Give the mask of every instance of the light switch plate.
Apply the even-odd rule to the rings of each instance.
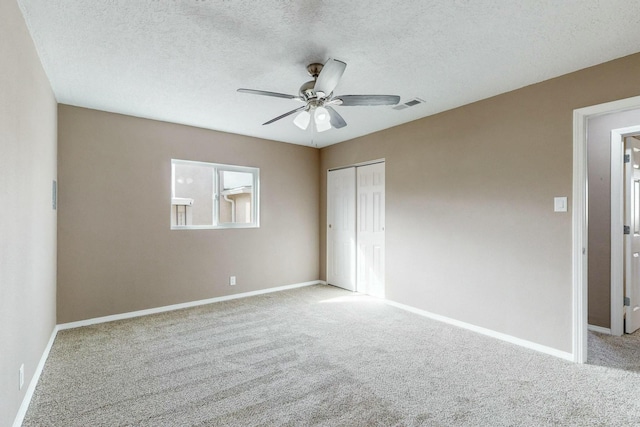
[[[567,212],[568,209],[567,204],[567,197],[554,197],[554,212]]]

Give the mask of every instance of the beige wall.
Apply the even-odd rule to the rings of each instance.
[[[31,379],[55,325],[56,214],[51,203],[52,182],[56,177],[56,102],[17,4],[14,0],[0,1],[0,287],[0,426],[8,426],[12,424]],[[23,362],[25,367],[25,385],[21,391],[18,387],[18,370]]]
[[[386,157],[386,295],[392,300],[567,352],[571,351],[572,300],[571,213],[553,213],[553,196],[568,196],[571,206],[572,184],[572,113],[574,109],[640,94],[640,54],[587,69],[347,142],[328,147],[321,150],[321,254],[326,254],[326,169]],[[327,263],[322,255],[320,269],[324,278]]]
[[[297,283],[318,279],[319,215],[319,153],[316,149],[69,106],[59,105],[58,317],[61,323]],[[256,167],[260,167],[260,229],[191,230],[170,230],[171,158]],[[229,275],[237,275],[237,284],[234,288],[228,285]]]
[[[588,215],[589,221],[588,252],[588,318],[589,324],[606,328],[610,328],[611,306],[610,289],[611,225],[611,181],[610,170],[611,130],[640,124],[640,109],[625,112],[600,116],[589,120],[588,125],[588,198],[589,202]]]

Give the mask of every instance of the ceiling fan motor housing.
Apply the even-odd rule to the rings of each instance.
[[[317,97],[316,93],[314,89],[315,85],[315,80],[313,80],[305,83],[300,87],[299,92],[300,96],[306,101],[309,101],[310,99],[314,99]]]

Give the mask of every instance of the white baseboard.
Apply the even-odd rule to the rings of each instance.
[[[58,326],[55,326],[51,335],[30,382],[17,414],[14,420],[13,427],[19,427],[22,425],[35,390],[38,383],[46,361],[56,337],[58,330]]]
[[[610,328],[606,328],[594,325],[589,324],[588,326],[588,330],[591,331],[600,333],[605,334],[611,335],[612,333]]]
[[[199,306],[219,302],[249,297],[269,293],[287,290],[320,284],[325,284],[325,282],[319,280],[311,281],[265,289],[212,298],[165,306],[142,310],[106,316],[61,324],[57,326],[58,330],[62,330],[75,328],[113,321],[126,319],[181,309]]]
[[[387,304],[428,318],[459,327],[494,338],[514,344],[543,353],[574,362],[574,357],[572,353],[566,352],[529,341],[488,329],[433,313],[390,300],[386,300]]]

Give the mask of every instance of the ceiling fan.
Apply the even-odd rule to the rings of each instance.
[[[401,97],[394,95],[344,95],[334,96],[333,92],[346,68],[346,63],[335,59],[329,59],[325,64],[313,63],[307,66],[307,71],[314,79],[303,84],[299,90],[299,96],[259,90],[240,88],[238,92],[296,100],[306,104],[265,122],[263,125],[267,125],[294,114],[298,113],[294,120],[294,124],[303,130],[307,130],[313,114],[315,127],[318,132],[322,132],[332,128],[338,129],[346,126],[347,124],[341,115],[332,106],[366,106],[397,105]]]

